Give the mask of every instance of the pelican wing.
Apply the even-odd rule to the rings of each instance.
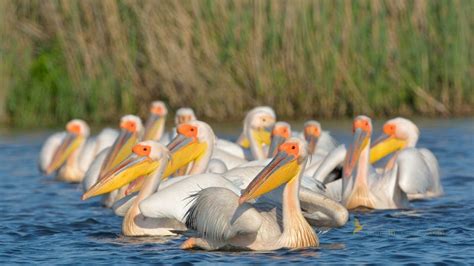
[[[227,169],[231,169],[236,167],[247,162],[248,161],[244,159],[232,154],[227,152],[228,151],[220,150],[219,148],[215,148],[214,150],[211,158],[219,159],[220,160],[226,165]]]
[[[212,187],[204,189],[192,196],[193,203],[186,214],[186,226],[199,232],[204,238],[216,241],[224,241],[230,239],[238,234],[242,234],[257,233],[262,223],[262,218],[259,212],[255,209],[250,204],[246,203],[239,205],[238,200],[239,198],[236,193],[226,188]]]
[[[264,165],[261,166],[256,166],[240,167],[232,169],[223,174],[224,177],[231,182],[235,186],[241,189],[245,189],[248,185],[255,177],[264,167]]]
[[[216,144],[215,142],[216,149],[226,152],[229,154],[245,160],[246,156],[244,149],[240,146],[230,141],[222,139],[217,139]]]
[[[326,196],[312,191],[302,187],[299,194],[300,202],[303,213],[305,217],[311,225],[319,227],[340,227],[346,224],[349,214],[346,208],[342,205],[336,201]]]
[[[415,148],[409,148],[403,150],[398,153],[396,161],[398,168],[398,184],[403,191],[408,194],[424,193],[430,189],[433,185],[432,173],[423,153]]]
[[[332,137],[329,132],[325,131],[323,131],[318,140],[316,150],[316,154],[320,154],[321,153],[326,154],[328,153],[337,147],[338,147],[339,144],[337,140]]]
[[[41,149],[39,158],[38,163],[39,169],[43,172],[45,172],[52,159],[54,153],[56,149],[61,143],[67,134],[64,132],[59,132],[53,134],[47,138],[43,145]]]
[[[206,171],[208,173],[220,174],[224,173],[228,171],[226,164],[221,160],[216,158],[214,158],[210,160],[207,168]]]
[[[329,153],[320,164],[318,168],[314,173],[313,178],[324,184],[329,183],[328,177],[330,177],[330,175],[334,170],[342,165],[347,152],[344,145],[340,145],[334,149]]]
[[[421,148],[422,149],[418,149],[418,150],[422,155],[427,165],[430,170],[431,183],[432,185],[429,191],[433,194],[430,196],[439,196],[443,194],[443,189],[440,178],[439,164],[435,156],[431,151],[427,149]]]
[[[152,218],[173,218],[184,223],[184,218],[191,205],[192,200],[191,196],[203,189],[216,186],[219,187],[225,187],[239,194],[239,188],[234,186],[231,182],[219,175],[213,174],[201,174],[183,177],[172,178],[160,185],[159,190],[155,193],[141,202],[139,208],[144,216]]]

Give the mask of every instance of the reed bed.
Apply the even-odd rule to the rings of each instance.
[[[228,1],[80,0],[17,0],[0,2],[0,107],[7,122],[16,126],[56,125],[77,116],[96,123],[116,121],[119,115],[127,113],[145,114],[151,101],[157,99],[165,100],[172,109],[183,106],[193,107],[199,117],[217,121],[240,119],[248,108],[261,104],[272,105],[280,116],[286,118],[322,118],[345,117],[362,113],[374,116],[416,115],[469,115],[474,112],[473,67],[474,1],[465,0],[441,1],[343,1],[303,1]]]

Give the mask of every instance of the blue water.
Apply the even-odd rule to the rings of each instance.
[[[178,248],[184,238],[134,238],[121,236],[121,218],[114,216],[111,210],[102,208],[97,199],[84,202],[80,200],[81,190],[77,185],[56,182],[50,177],[41,176],[36,169],[36,159],[42,142],[49,132],[39,132],[33,133],[4,131],[0,132],[0,262],[17,263],[108,263],[120,264],[127,263],[179,263],[184,262],[201,263],[212,262],[257,263],[282,263],[293,262],[312,263],[417,262],[474,263],[474,119],[462,120],[428,120],[418,121],[422,134],[419,146],[430,148],[440,160],[445,196],[436,200],[412,202],[412,210],[396,211],[376,211],[351,214],[350,222],[344,227],[319,234],[321,247],[304,250],[283,250],[272,252],[221,252],[183,251]],[[323,123],[338,138],[346,142],[350,139],[350,123]],[[362,225],[362,231],[354,232],[354,219]],[[216,131],[229,133],[229,129]]]

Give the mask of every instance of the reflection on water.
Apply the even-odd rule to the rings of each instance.
[[[81,192],[79,185],[64,184],[39,175],[36,166],[36,157],[47,132],[21,132],[1,131],[0,136],[0,258],[0,262],[23,263],[33,262],[42,263],[113,263],[117,264],[130,263],[231,262],[237,263],[300,262],[307,263],[324,262],[328,263],[389,262],[438,262],[453,263],[460,262],[473,263],[474,229],[474,120],[424,120],[419,122],[422,134],[419,145],[431,149],[440,161],[445,196],[439,199],[413,202],[411,210],[379,211],[358,211],[352,214],[349,223],[343,228],[319,232],[321,247],[302,250],[281,250],[273,252],[223,252],[181,251],[178,246],[184,241],[182,237],[146,237],[134,238],[121,236],[121,217],[116,217],[111,210],[102,208],[98,199],[84,202],[80,200]],[[339,139],[346,143],[350,140],[350,122],[338,123],[322,123]],[[216,128],[216,132],[231,138],[237,137],[238,128]],[[302,123],[298,123],[294,128],[299,129]]]

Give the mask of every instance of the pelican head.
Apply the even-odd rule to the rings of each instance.
[[[251,144],[249,139],[251,138],[256,141],[257,146],[269,145],[271,141],[271,131],[274,124],[276,120],[276,116],[274,111],[271,107],[265,106],[261,106],[253,109],[248,112],[244,120],[244,124],[243,135],[239,138],[238,142],[241,146],[245,148],[250,148]]]
[[[73,152],[77,150],[85,141],[90,134],[90,130],[88,126],[85,121],[78,119],[74,119],[67,123],[66,128],[67,133],[65,137],[61,143],[57,148],[54,153],[51,161],[46,170],[46,174],[51,174],[62,166]]]
[[[353,142],[350,147],[344,161],[343,168],[343,176],[347,177],[351,176],[356,165],[362,152],[369,147],[370,143],[370,139],[372,132],[372,125],[371,120],[369,117],[361,115],[355,118],[353,124]]]
[[[155,141],[148,140],[139,143],[133,146],[131,155],[114,167],[104,175],[104,177],[87,191],[83,194],[82,199],[85,200],[89,198],[111,192],[129,183],[139,177],[144,176],[148,176],[154,173],[157,168],[161,165],[167,164],[170,156],[168,149],[163,145]]]
[[[134,115],[126,115],[121,118],[120,125],[121,130],[119,135],[111,147],[109,152],[105,159],[100,172],[99,179],[111,169],[130,155],[133,146],[138,142],[141,137],[143,133],[143,126],[140,118]]]
[[[278,147],[287,139],[292,135],[291,128],[290,124],[286,122],[282,122],[280,121],[275,123],[271,134],[271,142],[270,147],[268,153],[268,157],[270,158],[274,157],[277,153],[278,151]]]
[[[194,120],[177,126],[177,135],[167,146],[170,152],[171,156],[167,166],[162,176],[163,179],[165,179],[174,173],[179,169],[187,165],[192,162],[194,162],[193,166],[189,174],[202,173],[208,166],[212,152],[209,151],[209,148],[214,146],[215,140],[215,136],[211,127],[205,122]],[[141,178],[130,184],[125,193],[127,195],[140,190],[144,182],[144,178]]]
[[[320,123],[314,120],[310,120],[304,123],[304,137],[308,144],[308,149],[310,153],[314,153],[316,148],[317,143],[322,132]]]
[[[183,123],[184,123],[195,120],[197,119],[193,110],[194,109],[189,108],[185,108],[183,107],[184,108],[180,108],[176,111],[175,120],[175,125],[177,126]]]
[[[155,101],[151,103],[150,111],[150,115],[146,123],[145,127],[145,131],[144,140],[159,140],[163,133],[165,124],[166,116],[168,112],[167,108],[164,102],[160,101]]]
[[[209,148],[214,146],[215,136],[211,127],[205,122],[195,120],[180,124],[177,127],[177,135],[167,146],[171,153],[172,158],[164,174],[167,176],[193,161],[197,162],[205,158],[207,164],[210,158],[211,152],[206,152]],[[206,165],[202,167],[208,166]]]
[[[275,189],[282,185],[291,181],[298,177],[302,171],[308,154],[306,143],[302,139],[291,137],[278,147],[278,152],[269,164],[257,175],[243,192],[238,202],[241,204],[249,200],[254,199]]]
[[[419,135],[419,130],[417,126],[411,121],[404,118],[399,117],[387,121],[383,127],[383,133],[373,144],[370,153],[370,162],[374,163],[378,161],[388,155],[398,150],[408,147],[414,147],[418,141]]]

